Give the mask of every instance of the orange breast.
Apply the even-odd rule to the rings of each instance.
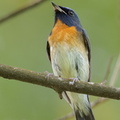
[[[63,48],[65,44],[63,43],[67,43],[67,45],[74,47],[78,47],[82,50],[85,50],[84,42],[83,40],[82,33],[77,31],[76,27],[74,26],[70,27],[66,25],[59,20],[58,20],[55,25],[53,29],[52,28],[52,32],[48,39],[48,40],[50,44],[50,46],[55,46],[59,44],[63,44]]]

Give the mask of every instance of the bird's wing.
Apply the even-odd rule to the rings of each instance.
[[[84,43],[88,52],[88,59],[90,63],[91,60],[91,51],[89,39],[87,34],[85,30],[83,28],[82,32],[84,41]]]
[[[47,44],[46,48],[49,60],[51,61],[50,50],[50,46],[48,41],[47,40]]]
[[[83,29],[82,35],[83,34],[84,43],[88,52],[88,56],[89,64],[89,77],[88,81],[90,81],[91,73],[91,51],[89,39],[87,34],[85,30]]]

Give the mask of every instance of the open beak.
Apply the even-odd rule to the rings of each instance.
[[[61,8],[61,7],[52,2],[51,2],[55,11],[64,12],[62,13],[68,14],[63,10]]]

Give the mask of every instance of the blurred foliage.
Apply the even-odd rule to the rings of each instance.
[[[54,21],[54,13],[51,5],[49,0],[42,4],[7,21],[1,24],[0,25],[0,64],[6,64],[27,69],[29,69],[40,72],[47,71],[52,72],[49,60],[48,60],[46,52],[46,44],[47,38],[52,28]],[[118,4],[119,0],[102,0],[98,1],[94,0],[65,0],[57,1],[59,0],[54,0],[55,3],[60,5],[69,7],[75,10],[81,19],[81,23],[87,31],[88,35],[89,35],[92,49],[92,81],[96,82],[100,82],[103,80],[108,62],[111,56],[113,56],[114,60],[112,67],[114,66],[116,58],[120,52],[120,36],[119,32],[120,28],[119,24],[120,20],[118,11],[120,6]],[[67,103],[63,100],[60,100],[57,94],[52,90],[40,86],[34,85],[29,84],[16,81],[11,81],[1,78],[0,79],[0,120],[52,120],[59,117],[64,115],[71,111],[71,109]],[[97,120],[107,120],[105,119],[114,120],[119,120],[119,111],[120,105],[119,101],[111,100],[110,101],[100,105],[93,110],[95,116]],[[0,0],[0,18],[20,8],[25,5],[30,3],[35,0]],[[120,81],[117,81],[115,86],[120,87]],[[96,100],[96,97],[92,97],[92,99]]]

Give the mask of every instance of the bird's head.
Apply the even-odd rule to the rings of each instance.
[[[81,26],[82,27],[80,23],[80,21],[76,13],[71,9],[67,7],[65,7],[59,6],[52,2],[51,2],[54,8],[55,12],[55,24],[59,18],[60,22],[61,20],[63,24],[65,24],[70,27],[73,26],[74,26],[78,29],[76,30],[81,30]]]

